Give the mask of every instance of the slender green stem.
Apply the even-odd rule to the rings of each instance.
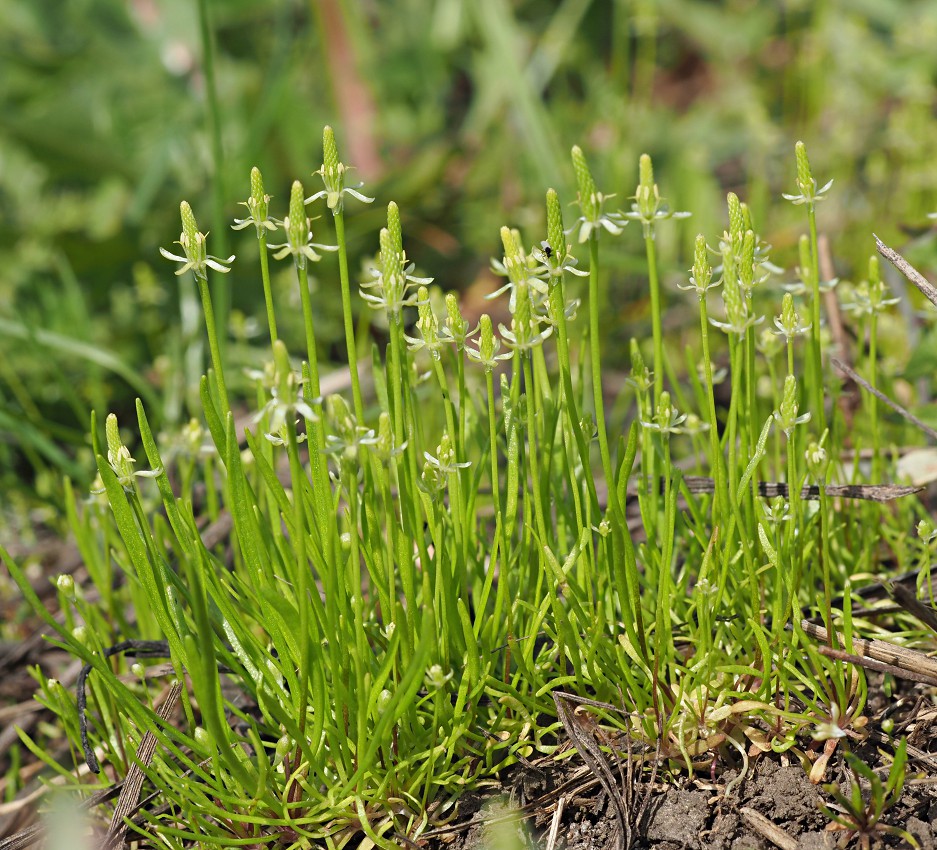
[[[305,264],[297,266],[306,343],[307,355],[307,362],[309,366],[310,379],[309,392],[310,397],[317,399],[320,395],[320,384],[317,357],[317,349],[309,289],[308,274]]]
[[[701,334],[706,385],[706,392],[708,409],[711,462],[715,487],[713,526],[717,525],[728,518],[728,491],[726,485],[724,460],[718,434],[718,423],[715,406],[713,378],[708,329],[709,325],[707,304],[705,294],[699,298],[700,308]]]
[[[218,98],[214,62],[214,39],[209,10],[209,0],[198,0],[199,32],[202,49],[202,59],[207,97],[209,126],[214,172],[212,182],[212,204],[213,240],[220,256],[225,256],[227,252],[227,230],[224,219],[224,206],[226,197],[224,155],[221,126],[221,111]],[[218,299],[218,315],[223,327],[227,327],[230,300],[228,290],[221,290]],[[224,346],[222,339],[221,344],[222,350]]]
[[[494,607],[493,627],[500,627],[500,620],[510,586],[510,574],[506,567],[509,562],[510,550],[509,536],[504,521],[500,488],[498,454],[497,427],[493,376],[491,369],[486,369],[486,389],[488,416],[488,428],[492,498],[494,509],[496,526],[500,533],[500,569]],[[487,568],[493,572],[496,566],[492,562]]]
[[[589,283],[590,355],[592,375],[593,394],[600,451],[604,475],[606,480],[608,505],[612,520],[611,557],[613,564],[625,564],[625,586],[617,588],[624,608],[625,628],[635,647],[643,654],[647,654],[646,639],[638,594],[637,570],[630,536],[618,495],[617,482],[613,472],[607,436],[601,373],[601,348],[599,336],[598,295],[599,262],[597,233],[593,232],[589,237],[590,259]]]
[[[230,408],[224,375],[221,348],[217,332],[213,308],[207,278],[197,277],[197,281],[201,298],[215,377],[219,401],[222,407],[222,416],[226,415]]]
[[[601,349],[599,332],[598,285],[599,274],[598,245],[597,235],[593,232],[589,237],[590,259],[589,288],[590,298],[589,318],[590,322],[590,355],[592,374],[593,397],[601,458],[608,491],[608,503],[616,520],[621,518],[607,438],[601,367]]]
[[[818,250],[818,241],[815,206],[813,203],[807,203],[807,210],[810,235],[812,298],[811,370],[814,394],[814,405],[816,412],[816,425],[820,434],[826,430],[826,418],[824,400],[824,386],[822,370],[822,356],[820,335],[821,321]]]
[[[277,341],[278,337],[274,305],[273,304],[272,289],[269,271],[269,262],[267,246],[266,230],[262,228],[258,237],[258,243],[260,258],[263,288],[271,345]]]
[[[878,412],[877,381],[877,313],[874,309],[870,317],[869,338],[869,365],[868,369],[869,381],[872,391],[867,394],[869,402],[869,411],[873,445],[872,468],[872,480],[877,483],[882,479],[881,439]]]
[[[539,466],[537,438],[535,427],[536,394],[533,379],[533,371],[531,367],[531,357],[522,356],[525,387],[527,399],[526,406],[526,417],[528,444],[527,459],[531,474],[532,492],[540,548],[548,544],[547,529],[543,505]]]
[[[786,547],[794,562],[791,574],[791,596],[789,601],[791,613],[795,623],[799,623],[801,616],[801,610],[799,602],[799,590],[803,569],[802,547],[795,538],[798,529],[802,528],[801,522],[802,514],[796,456],[796,429],[788,436],[787,451],[787,462],[788,496],[790,508],[791,518],[788,524],[788,531]]]
[[[567,325],[565,313],[565,287],[561,277],[550,290],[550,309],[557,331],[558,367],[561,373],[562,397],[566,406],[567,418],[575,440],[588,490],[591,498],[593,509],[598,512],[598,501],[594,478],[591,472],[591,461],[588,444],[582,431],[581,420],[572,381],[571,364]]]
[[[460,560],[457,566],[460,572],[466,561],[466,544],[464,524],[465,519],[462,509],[461,486],[461,476],[460,471],[449,475],[449,481],[451,496],[451,514],[456,545]],[[441,361],[433,358],[434,369],[444,401],[447,428],[455,450],[457,462],[462,460],[461,456],[465,449],[464,444],[457,442],[458,433],[451,395],[449,391],[447,379]]]
[[[314,450],[310,450],[310,463],[312,470],[314,502],[321,543],[325,551],[332,546],[335,537],[328,533],[329,525],[334,523],[331,507],[331,488],[329,482],[327,464],[324,457],[325,437],[322,422],[317,419],[308,423],[310,435],[310,443]],[[321,394],[317,357],[317,352],[307,271],[305,265],[297,265],[297,269],[306,339],[308,378],[306,396],[315,406],[321,412],[321,404],[318,400]]]
[[[654,404],[655,410],[659,402],[663,388],[664,362],[662,332],[662,310],[658,272],[657,267],[655,238],[652,231],[645,238],[645,242],[651,303],[654,364]]]
[[[345,339],[351,379],[355,415],[359,424],[364,424],[364,411],[357,360],[357,350],[352,311],[344,219],[344,214],[340,212],[334,216],[338,253],[342,298]]]
[[[466,444],[466,436],[465,432],[466,424],[466,415],[468,399],[466,391],[465,370],[465,357],[463,349],[459,349],[456,355],[457,359],[457,378],[459,399],[458,412],[459,416],[458,445],[460,451],[464,451]]]
[[[294,533],[292,542],[295,560],[297,605],[299,614],[300,658],[300,692],[297,696],[299,728],[301,737],[305,734],[306,723],[309,674],[309,641],[310,637],[309,602],[309,566],[306,549],[305,511],[303,505],[303,474],[299,457],[298,441],[293,423],[289,423],[286,428],[288,441],[287,446],[293,495]]]
[[[819,538],[818,545],[822,562],[824,613],[825,624],[827,629],[828,641],[830,646],[837,646],[838,642],[833,626],[832,609],[832,599],[831,558],[829,539],[829,522],[828,518],[829,498],[826,492],[826,479],[818,480],[820,496],[819,527]]]

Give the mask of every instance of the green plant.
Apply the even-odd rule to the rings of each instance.
[[[916,848],[920,846],[917,840],[906,830],[883,823],[882,819],[886,812],[898,802],[904,785],[907,756],[907,741],[903,737],[894,754],[887,779],[884,783],[877,773],[851,751],[845,752],[845,759],[852,778],[848,792],[844,793],[839,785],[835,783],[824,785],[824,790],[834,798],[835,804],[831,806],[821,805],[821,810],[831,821],[829,831],[844,832],[838,846],[845,847],[854,839],[863,850],[868,850],[877,836],[890,835],[897,837]],[[868,801],[863,798],[863,784],[868,787]]]
[[[354,326],[345,246],[314,243],[307,206],[323,198],[344,233],[344,195],[371,200],[347,186],[333,133],[323,134],[322,190],[307,198],[302,182],[293,180],[285,218],[272,222],[259,169],[251,170],[250,218],[234,222],[255,227],[271,346],[263,368],[254,370],[247,427],[235,420],[226,349],[219,342],[207,269],[226,273],[229,262],[212,257],[188,203],[181,204],[183,256],[162,252],[193,275],[200,293],[213,368],[199,383],[200,420],[173,440],[154,436],[145,403],[138,401],[136,430],[150,471],[135,470],[131,437],[108,415],[102,444],[93,419],[91,440],[101,482],[84,505],[67,486],[68,520],[103,601],[98,607],[62,588],[63,626],[42,606],[19,565],[4,557],[27,600],[57,629],[59,642],[89,665],[87,749],[116,776],[125,776],[132,760],[127,741],[151,731],[161,746],[144,772],[166,806],[143,811],[144,830],[176,845],[322,841],[338,847],[360,834],[382,847],[445,819],[460,793],[516,760],[558,748],[555,691],[589,695],[605,721],[688,772],[740,761],[774,750],[811,747],[805,732],[826,721],[860,727],[866,687],[862,674],[807,647],[801,612],[817,610],[828,626],[830,650],[872,622],[853,620],[849,577],[881,570],[872,532],[905,527],[913,509],[846,502],[834,507],[825,487],[840,468],[844,429],[834,387],[822,416],[810,408],[824,353],[818,323],[801,324],[793,296],[770,291],[774,267],[746,204],[728,194],[728,227],[712,248],[697,235],[689,284],[701,328],[682,362],[663,343],[663,295],[654,298],[653,373],[634,341],[629,401],[637,413],[626,428],[606,411],[600,321],[606,248],[599,254],[599,230],[615,235],[631,217],[642,222],[648,282],[657,281],[656,222],[666,217],[648,158],[639,160],[640,183],[631,213],[612,212],[578,147],[571,152],[581,215],[573,230],[588,247],[587,327],[577,327],[579,265],[564,233],[559,192],[546,192],[545,236],[529,250],[521,232],[502,225],[496,272],[505,276],[506,324],[483,315],[473,329],[453,292],[443,295],[406,255],[401,209],[392,201],[359,294],[387,328],[374,333],[369,364],[354,354],[364,342]],[[342,303],[351,395],[324,393],[319,311],[328,291],[312,292],[310,271],[325,249],[339,252],[334,301]],[[183,688],[182,718],[166,723],[151,708],[151,683],[136,672],[128,685],[113,649],[129,639],[163,647]],[[267,284],[266,236],[272,225],[285,233],[274,259],[291,259],[305,344],[297,362],[277,327],[290,312]],[[780,342],[756,337],[756,327],[780,300]],[[727,362],[732,385],[726,405],[715,397],[719,357]],[[712,479],[692,482],[679,462],[691,452]],[[50,690],[45,699],[64,715],[72,706]],[[708,309],[717,273],[722,309]],[[633,531],[628,509],[636,500],[642,528]]]

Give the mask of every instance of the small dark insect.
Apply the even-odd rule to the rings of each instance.
[[[541,244],[544,255],[548,259],[552,257],[553,253],[553,249],[548,243],[544,241]]]

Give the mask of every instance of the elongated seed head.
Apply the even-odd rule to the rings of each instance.
[[[402,241],[402,229],[399,209],[396,203],[392,201],[388,204],[387,213],[387,228],[392,238],[392,244],[395,251],[402,254],[403,250]]]
[[[251,198],[254,205],[253,211],[255,220],[262,220],[266,219],[268,212],[268,197],[265,195],[262,175],[258,167],[254,166],[251,170],[250,178],[251,194]]]
[[[333,130],[328,124],[323,129],[323,170],[328,174],[337,174],[339,167],[339,158]]]
[[[425,343],[432,349],[438,348],[438,320],[432,308],[428,291],[426,285],[421,285],[418,290],[417,300],[418,306],[418,327]]]
[[[105,426],[106,442],[109,456],[112,455],[116,456],[122,446],[121,440],[119,434],[118,420],[114,413],[110,413],[106,419]]]
[[[180,210],[182,226],[183,241],[184,245],[192,246],[196,245],[198,229],[195,217],[190,205],[187,201],[180,202]]]
[[[653,191],[654,179],[653,167],[651,158],[647,153],[640,155],[639,164],[639,183],[642,188],[650,192]]]
[[[504,264],[511,281],[516,284],[527,278],[526,256],[520,245],[517,231],[503,226],[500,231],[504,252]]]
[[[712,276],[712,269],[708,257],[708,249],[706,243],[705,238],[702,234],[698,234],[696,238],[694,254],[694,263],[692,273],[694,282],[697,290],[704,290],[710,283]]]
[[[814,182],[805,146],[802,141],[798,141],[795,145],[795,155],[797,174],[797,182],[801,190],[804,194],[808,194],[808,189],[812,188]]]
[[[743,227],[743,217],[741,209],[741,204],[738,197],[733,191],[727,194],[727,200],[729,224],[729,232],[733,248],[737,252],[739,251],[744,232]]]
[[[752,222],[750,207],[746,203],[742,202],[740,206],[742,217],[742,226],[743,230],[750,230],[755,231]]]
[[[573,166],[578,188],[579,202],[583,215],[588,220],[594,220],[598,213],[597,188],[583,153],[579,146],[573,146],[571,153]]]
[[[738,261],[739,280],[741,285],[746,291],[750,290],[753,284],[754,274],[754,263],[755,235],[752,230],[745,231],[742,241],[741,252]]]
[[[290,246],[295,249],[306,244],[308,240],[308,221],[305,214],[304,191],[302,183],[298,179],[292,183],[289,207],[289,217],[288,238]]]
[[[547,241],[556,259],[557,264],[561,264],[566,256],[566,241],[563,224],[562,211],[558,196],[555,190],[551,188],[546,192],[547,224]]]
[[[480,329],[479,344],[479,353],[481,361],[485,364],[486,368],[490,369],[496,352],[495,347],[495,341],[491,317],[489,314],[481,314],[479,325]]]

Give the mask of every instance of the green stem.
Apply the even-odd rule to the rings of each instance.
[[[230,408],[223,371],[222,356],[207,278],[197,277],[198,286],[202,303],[209,343],[219,400],[222,407],[222,416],[226,415]]]
[[[868,394],[873,446],[872,467],[872,477],[874,483],[882,480],[881,459],[881,441],[878,414],[878,399],[876,395],[877,385],[877,313],[873,311],[870,318],[869,367],[869,383],[873,391]]]
[[[655,239],[652,232],[645,237],[645,243],[649,280],[651,303],[654,358],[654,410],[658,406],[663,388],[664,362],[662,332],[662,308],[661,304],[659,280],[657,268]]]
[[[598,251],[598,240],[594,231],[589,238],[590,258],[589,291],[590,295],[590,358],[591,362],[593,395],[600,452],[608,493],[608,502],[614,517],[618,520],[620,513],[607,438],[601,370],[601,349],[599,332],[598,285],[599,272]]]
[[[309,566],[306,549],[305,511],[303,505],[303,475],[299,457],[298,442],[293,424],[289,422],[286,427],[288,443],[288,454],[293,494],[294,532],[293,547],[296,564],[297,588],[297,603],[299,614],[300,660],[300,688],[298,713],[300,737],[304,737],[306,724],[309,672]]]
[[[325,446],[325,436],[322,422],[317,419],[308,423],[307,427],[310,433],[310,463],[312,470],[314,502],[322,549],[325,554],[331,546],[331,536],[327,537],[327,531],[331,514],[331,487],[329,482],[327,465],[323,453]],[[306,266],[297,264],[297,270],[306,338],[308,378],[306,398],[314,403],[316,410],[321,412],[321,405],[317,400],[321,394],[317,357],[317,351]]]
[[[635,647],[647,658],[647,649],[639,598],[637,594],[638,582],[632,543],[618,495],[617,483],[613,472],[607,437],[601,374],[601,348],[599,336],[598,295],[599,262],[597,234],[593,231],[589,238],[590,258],[589,285],[590,355],[592,374],[593,396],[601,459],[606,482],[608,506],[612,521],[612,564],[625,564],[626,586],[618,588],[626,630]]]
[[[202,58],[207,98],[209,126],[214,173],[212,181],[212,217],[215,246],[219,256],[225,256],[227,252],[227,229],[224,221],[225,181],[224,157],[221,127],[221,112],[218,98],[214,62],[214,42],[208,6],[210,0],[198,0],[199,30],[202,49]],[[222,326],[226,328],[230,304],[228,290],[222,290],[218,298],[218,313]]]
[[[824,594],[824,613],[829,645],[835,647],[839,644],[833,627],[832,610],[832,581],[830,573],[831,562],[830,557],[828,510],[829,497],[826,493],[826,482],[825,477],[818,480],[820,496],[819,548],[821,553]]]
[[[496,524],[500,530],[500,568],[494,608],[493,628],[499,627],[505,599],[509,589],[509,571],[505,568],[509,561],[510,549],[509,539],[502,511],[502,506],[499,477],[497,430],[493,375],[491,369],[486,369],[486,389],[488,413],[488,428],[492,498]],[[492,562],[489,566],[490,571],[494,570],[495,566]]]
[[[567,415],[579,454],[585,480],[590,494],[593,510],[598,513],[598,501],[594,478],[591,473],[591,462],[588,444],[582,432],[580,416],[572,383],[571,362],[568,337],[568,331],[565,313],[565,287],[561,277],[550,290],[550,306],[552,317],[557,329],[558,366],[561,374],[562,394],[566,407]]]
[[[317,399],[320,395],[320,384],[317,360],[317,350],[311,305],[311,297],[309,292],[308,273],[305,265],[297,265],[299,283],[307,352],[307,362],[309,366],[310,377],[309,396]]]
[[[802,548],[795,538],[795,532],[802,527],[801,520],[801,501],[799,489],[799,480],[797,474],[795,436],[796,432],[792,430],[788,438],[787,451],[787,463],[788,495],[791,517],[788,523],[788,529],[786,545],[788,551],[794,561],[791,579],[791,587],[790,610],[795,623],[799,624],[801,616],[801,611],[799,603],[799,590],[803,568]]]
[[[708,408],[711,463],[715,487],[713,525],[715,526],[728,519],[728,492],[726,486],[724,460],[718,434],[718,423],[715,406],[712,367],[708,330],[709,325],[707,304],[705,294],[699,298],[700,308],[701,334]]]
[[[540,483],[537,437],[535,430],[535,417],[536,395],[530,357],[522,354],[524,380],[527,399],[526,406],[526,419],[528,442],[527,457],[531,475],[533,497],[539,541],[539,549],[548,544],[547,532]]]
[[[264,295],[271,345],[276,342],[278,336],[269,270],[269,262],[267,248],[266,229],[261,229],[258,239]]]
[[[364,412],[357,361],[357,348],[353,321],[348,266],[344,221],[344,213],[337,213],[334,218],[338,249],[339,267],[341,286],[345,337],[351,380],[355,415],[359,425],[364,424]]]
[[[812,295],[812,319],[811,366],[818,433],[823,433],[826,429],[826,419],[824,405],[824,392],[822,370],[822,356],[820,336],[821,321],[818,254],[818,241],[815,208],[814,203],[808,203],[807,208],[810,236]]]
[[[652,230],[648,231],[645,240],[651,302],[654,365],[653,370],[653,395],[654,403],[649,415],[653,417],[658,407],[663,389],[664,363],[662,332],[662,311],[660,295],[659,279],[657,271],[656,248]],[[659,495],[658,478],[660,473],[656,451],[652,441],[650,453],[646,460],[651,485],[650,494],[650,510],[655,528],[659,526]],[[642,468],[646,462],[642,457]]]

